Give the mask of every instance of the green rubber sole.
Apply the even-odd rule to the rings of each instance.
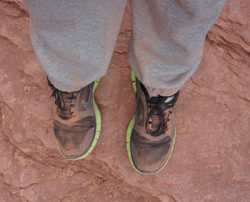
[[[136,168],[136,166],[135,166],[132,158],[130,142],[131,142],[131,136],[133,128],[135,121],[135,115],[130,122],[127,131],[126,142],[126,146],[128,154],[128,155],[130,162],[135,170],[142,174],[146,175],[150,175],[155,174],[159,172],[166,166],[170,159],[172,154],[175,142],[176,136],[176,130],[175,128],[175,132],[172,145],[170,152],[170,154],[166,162],[160,169],[153,173],[145,173]],[[136,84],[136,77],[132,70],[131,73],[132,84],[135,92],[137,91]]]
[[[63,153],[62,153],[57,141],[56,140],[58,148],[62,156],[66,158],[68,160],[79,160],[87,157],[92,151],[96,145],[99,138],[101,127],[101,115],[98,107],[95,101],[94,97],[94,93],[98,85],[101,78],[100,78],[98,79],[94,82],[93,91],[92,89],[93,95],[93,104],[95,113],[96,121],[96,129],[94,139],[88,151],[83,155],[77,158],[73,159],[69,159],[64,156]]]

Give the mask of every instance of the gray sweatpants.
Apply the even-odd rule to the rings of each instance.
[[[26,6],[30,16],[30,34],[32,42],[38,61],[54,86],[63,91],[76,91],[97,79],[105,75],[110,62],[126,5],[127,0],[24,0]],[[201,61],[205,36],[218,17],[227,0],[131,0],[131,8],[133,29],[128,52],[128,60],[131,67],[138,79],[152,92],[166,96],[173,94],[179,90],[183,84],[195,71]]]

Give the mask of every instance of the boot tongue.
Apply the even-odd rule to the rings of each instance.
[[[150,117],[148,121],[149,121],[147,126],[149,131],[153,133],[156,133],[159,129],[161,125],[161,120],[158,110],[155,110],[151,117]],[[160,97],[151,97],[148,101],[149,104],[150,102],[152,107],[151,110],[156,106],[158,105],[156,104],[160,101]]]
[[[71,118],[73,116],[70,114],[71,110],[72,94],[70,93],[61,93],[61,100],[62,98],[61,103],[62,107],[58,112],[58,116],[63,119],[66,120]]]
[[[149,119],[148,128],[152,133],[156,133],[160,129],[162,120],[161,119],[160,115],[158,110],[161,110],[159,109],[157,110],[155,110],[151,117]],[[151,97],[148,101],[149,104],[150,102],[152,107],[151,110],[158,104],[160,104],[160,106],[163,110],[164,111],[168,109],[168,105],[170,101],[171,102],[174,97],[174,96],[167,97],[166,99],[161,99],[164,97],[159,96],[157,97]],[[164,114],[165,116],[165,113]]]
[[[148,128],[150,132],[151,131],[153,133],[157,132],[159,129],[161,125],[161,120],[159,115],[157,111],[153,112],[155,113],[149,118]]]
[[[62,93],[62,95],[61,93],[64,105],[62,109],[62,111],[69,112],[71,111],[71,109],[72,95],[69,93]]]

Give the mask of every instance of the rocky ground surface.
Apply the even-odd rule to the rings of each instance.
[[[246,0],[229,0],[218,20],[209,32],[206,39],[204,56],[199,68],[183,87],[176,107],[177,125],[177,138],[175,148],[168,166],[159,173],[153,176],[145,176],[136,172],[130,164],[125,145],[125,140],[127,127],[135,111],[135,95],[132,88],[130,77],[130,68],[126,60],[126,53],[131,30],[129,8],[127,8],[111,63],[107,75],[102,78],[96,93],[96,99],[100,109],[103,123],[100,138],[91,155],[84,160],[78,161],[68,161],[61,156],[57,148],[52,126],[52,121],[50,113],[53,101],[50,97],[51,92],[46,82],[46,76],[39,66],[31,45],[28,33],[28,15],[21,0],[0,0],[0,106],[1,110],[0,125],[0,202],[28,202],[52,201],[71,202],[77,201],[158,202],[247,202],[250,198],[250,60],[250,2]]]

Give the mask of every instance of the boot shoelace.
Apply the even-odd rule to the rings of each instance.
[[[149,113],[147,113],[148,117],[147,115],[146,125],[145,127],[147,133],[152,135],[155,136],[161,135],[162,133],[164,134],[168,129],[167,123],[168,123],[170,119],[169,118],[170,114],[172,114],[172,110],[169,110],[168,114],[165,119],[165,116],[164,111],[165,111],[173,107],[175,103],[174,98],[169,102],[168,103],[164,103],[164,102],[166,99],[165,97],[159,96],[157,98],[155,97],[150,99],[146,99],[147,105],[149,109]],[[151,122],[153,116],[158,116],[160,119],[160,125],[156,131],[153,131],[148,128],[148,124],[153,124],[152,120]],[[164,110],[162,107],[163,104]]]
[[[55,103],[57,107],[57,111],[58,115],[62,116],[66,118],[71,118],[73,115],[73,111],[71,111],[71,108],[75,106],[75,104],[72,104],[72,99],[76,99],[78,97],[75,94],[75,92],[63,92],[54,87],[52,83],[50,82],[47,84],[52,88],[53,92],[51,96],[52,98],[52,95],[55,99]]]

